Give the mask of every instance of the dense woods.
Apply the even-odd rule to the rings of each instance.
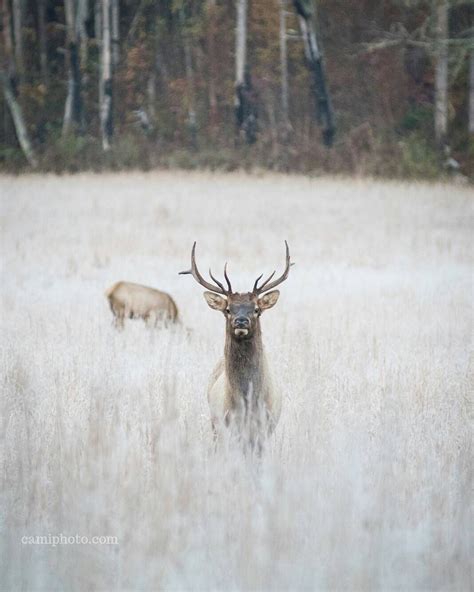
[[[205,167],[224,169],[263,167],[277,170],[430,177],[456,170],[471,177],[474,169],[474,7],[472,1],[438,0],[136,0],[1,0],[1,25],[0,104],[3,116],[0,125],[0,169],[14,171],[34,168],[53,171],[100,170],[104,168]]]

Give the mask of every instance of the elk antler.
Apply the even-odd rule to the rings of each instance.
[[[227,263],[224,268],[224,274],[228,287],[227,291],[224,287],[221,282],[214,277],[210,269],[209,270],[209,274],[211,278],[215,283],[214,285],[207,281],[199,272],[195,259],[196,242],[194,242],[191,255],[191,270],[179,272],[180,275],[189,274],[201,285],[210,291],[227,296],[232,293],[232,287],[227,274]]]
[[[232,287],[229,278],[227,274],[227,261],[224,266],[224,275],[228,288],[228,292],[231,293],[232,293]]]
[[[281,283],[286,280],[289,274],[290,268],[294,263],[290,263],[290,254],[288,244],[285,239],[286,253],[286,266],[284,271],[282,275],[271,283],[269,283],[275,274],[275,270],[259,287],[258,283],[263,276],[263,274],[258,277],[254,284],[253,293],[257,295],[261,294],[270,290],[274,288]]]

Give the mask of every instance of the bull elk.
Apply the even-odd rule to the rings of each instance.
[[[279,419],[281,411],[281,396],[274,390],[264,352],[260,322],[262,312],[273,307],[277,303],[280,292],[273,289],[287,279],[291,265],[288,245],[286,241],[286,268],[279,278],[272,281],[275,271],[260,284],[263,274],[258,277],[251,292],[243,293],[233,292],[227,272],[227,263],[224,268],[226,287],[209,272],[212,283],[208,282],[199,272],[195,258],[196,242],[193,246],[191,256],[191,270],[179,273],[192,275],[195,280],[207,290],[203,295],[210,308],[223,312],[226,322],[226,332],[224,356],[218,363],[211,376],[208,388],[208,398],[214,435],[217,436],[222,425],[232,428],[239,436],[244,444],[260,451],[265,440],[273,431]]]
[[[116,283],[106,291],[105,295],[109,302],[110,307],[114,317],[115,327],[122,329],[124,326],[124,319],[129,319],[142,318],[146,323],[156,325],[161,321],[167,321],[176,322],[178,317],[178,310],[176,305],[171,296],[166,293],[153,288],[134,283],[123,281]]]

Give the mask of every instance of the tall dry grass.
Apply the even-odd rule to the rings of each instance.
[[[471,582],[469,562],[472,545],[472,454],[468,404],[473,386],[468,364],[472,340],[472,197],[467,190],[450,186],[305,179],[297,177],[167,173],[62,177],[0,178],[2,201],[2,322],[1,541],[1,590],[467,590]],[[223,349],[224,329],[221,315],[208,309],[197,285],[177,272],[188,267],[192,240],[197,240],[200,266],[217,270],[227,259],[234,286],[248,291],[256,276],[284,263],[283,239],[288,239],[295,263],[277,306],[262,317],[264,341],[277,384],[283,393],[283,416],[258,468],[234,450],[213,452],[205,390],[208,376]],[[103,292],[108,285],[121,278],[162,288],[176,297],[183,325],[174,329],[153,333],[140,322],[129,322],[124,333],[114,332]],[[119,545],[22,545],[22,536],[57,534],[118,536]]]

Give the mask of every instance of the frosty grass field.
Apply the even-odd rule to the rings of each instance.
[[[472,386],[472,263],[473,199],[469,187],[233,174],[134,174],[0,178],[2,251],[1,316],[2,429],[1,434],[1,590],[406,590],[467,590],[472,583],[469,563],[472,546],[472,456],[469,409]],[[234,287],[247,292],[258,274],[284,266],[284,239],[288,240],[295,264],[276,307],[262,317],[264,345],[284,401],[281,419],[259,468],[232,451],[214,453],[205,391],[209,374],[224,348],[224,319],[206,306],[201,289],[191,278],[177,273],[189,267],[191,245],[196,239],[199,266],[221,273],[226,260]],[[151,331],[140,321],[128,321],[124,333],[114,331],[103,291],[120,278],[169,290],[178,304],[183,325],[171,330]],[[59,535],[117,536],[118,545],[24,545],[22,536]]]

